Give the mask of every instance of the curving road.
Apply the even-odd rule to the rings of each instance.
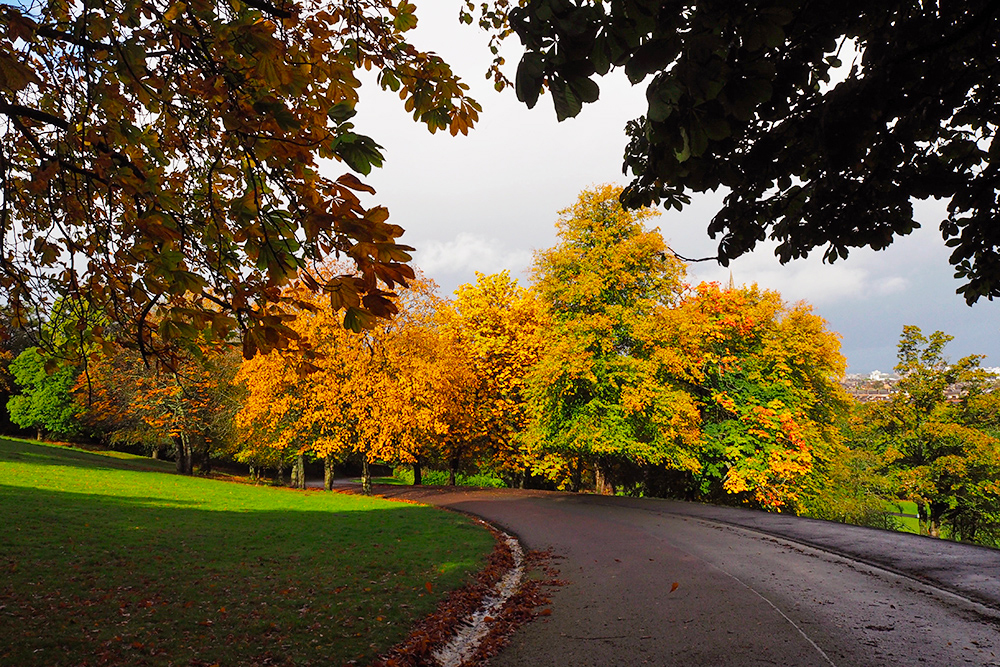
[[[379,487],[380,494],[434,504],[478,515],[517,535],[529,549],[552,549],[561,578],[569,582],[552,593],[552,614],[523,627],[491,662],[492,667],[521,666],[705,665],[926,666],[1000,665],[1000,551],[907,535],[779,515],[666,501],[511,490],[456,490],[440,488]]]

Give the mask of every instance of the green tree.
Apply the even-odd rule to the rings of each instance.
[[[516,74],[516,95],[531,108],[547,86],[559,119],[571,117],[599,97],[598,77],[621,67],[635,85],[646,80],[647,113],[628,124],[625,169],[633,178],[622,199],[630,208],[662,201],[680,209],[691,193],[726,188],[730,193],[707,229],[713,238],[721,234],[717,257],[724,265],[768,238],[775,239],[782,263],[822,247],[827,262],[846,257],[853,246],[880,249],[916,228],[911,200],[948,199],[948,217],[939,226],[967,302],[1000,296],[1000,256],[995,221],[1000,216],[997,121],[1000,104],[1000,6],[989,0],[859,2],[808,2],[804,0],[765,0],[750,3],[589,0],[499,0],[481,5],[481,25],[502,39],[513,28],[526,48]],[[468,1],[464,20],[471,22],[477,6]]]
[[[282,299],[281,287],[297,275],[344,313],[344,324],[355,331],[394,312],[391,289],[413,277],[406,246],[397,243],[403,229],[389,223],[386,208],[362,206],[358,192],[375,192],[357,178],[383,163],[382,148],[354,124],[360,86],[357,70],[375,70],[380,87],[397,92],[408,112],[431,131],[468,132],[480,107],[465,94],[467,87],[437,55],[414,48],[405,34],[417,24],[414,4],[392,0],[251,0],[239,2],[153,0],[68,3],[58,0],[0,4],[0,119],[4,138],[0,150],[0,225],[5,261],[0,264],[0,288],[17,324],[25,325],[33,312],[47,312],[53,300],[68,297],[122,325],[125,340],[144,353],[163,353],[208,331],[220,341],[236,330],[243,334],[245,356],[285,345],[295,334],[273,305]],[[343,275],[321,275],[313,269],[333,254],[353,264]],[[348,171],[337,178],[322,175],[319,159],[338,160]],[[99,327],[88,334],[99,343],[105,333]],[[76,339],[60,341],[79,348]]]
[[[561,476],[574,489],[580,488],[585,472],[593,470],[599,491],[611,491],[616,480],[615,469],[621,465],[667,465],[683,468],[697,465],[688,448],[697,438],[697,413],[686,392],[658,378],[659,366],[640,334],[657,306],[674,303],[680,291],[684,265],[667,251],[659,231],[647,231],[642,224],[656,213],[649,209],[626,211],[617,200],[621,189],[609,184],[582,192],[575,205],[561,212],[557,225],[560,244],[537,255],[532,271],[534,284],[543,308],[543,335],[541,357],[528,376],[526,389],[531,417],[528,439],[539,453],[550,451],[564,460]]]
[[[9,372],[21,389],[20,394],[11,397],[7,404],[11,420],[20,427],[36,429],[38,439],[48,434],[61,437],[71,437],[81,434],[80,409],[73,396],[72,391],[79,373],[79,368],[71,365],[62,365],[49,372],[51,364],[47,364],[48,358],[36,347],[24,351],[10,363]]]
[[[900,340],[897,371],[902,376],[890,401],[862,407],[862,417],[865,427],[862,431],[863,445],[879,454],[896,493],[902,498],[917,501],[929,534],[936,537],[944,535],[963,540],[993,541],[1000,526],[1000,440],[979,428],[979,423],[969,417],[975,414],[972,409],[983,394],[988,377],[980,368],[981,356],[971,355],[951,364],[942,352],[952,337],[937,331],[926,337],[917,326],[905,326]],[[957,399],[949,398],[949,391],[958,388],[963,395]]]

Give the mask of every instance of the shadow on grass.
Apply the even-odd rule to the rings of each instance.
[[[428,583],[435,594],[460,585],[490,549],[491,537],[466,519],[425,507],[319,493],[298,493],[153,474],[148,476],[150,488],[57,490],[0,484],[0,511],[5,521],[0,536],[0,664],[276,664],[339,664],[348,660],[367,660],[402,639],[413,623],[433,609],[437,596],[426,595]],[[82,478],[95,471],[105,478],[116,461],[82,453],[34,446],[15,443],[25,449],[22,458],[0,448],[0,465],[39,467],[28,472],[45,475],[49,465],[78,466]],[[169,497],[162,485],[197,483],[191,490],[208,494],[205,498]]]
[[[140,457],[124,458],[93,453],[63,445],[38,443],[0,438],[0,462],[8,461],[29,463],[33,465],[72,466],[89,469],[126,470],[168,472],[173,467],[173,463]]]

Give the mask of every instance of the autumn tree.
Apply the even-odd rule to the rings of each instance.
[[[721,235],[717,258],[724,265],[769,238],[777,242],[776,254],[783,263],[820,248],[826,261],[846,257],[855,246],[882,249],[917,227],[912,200],[945,199],[949,216],[939,226],[967,302],[1000,296],[1000,259],[996,221],[1000,215],[997,122],[1000,94],[1000,8],[991,0],[808,3],[804,0],[768,0],[750,3],[587,0],[501,0],[487,3],[467,2],[463,20],[472,23],[475,13],[497,41],[514,30],[526,49],[516,70],[516,96],[531,108],[546,87],[560,120],[574,116],[599,97],[598,78],[620,67],[634,84],[646,82],[647,112],[628,124],[624,169],[633,177],[621,200],[631,208],[659,202],[681,209],[691,193],[725,188],[729,194],[707,229],[713,238]]]
[[[524,381],[525,376],[540,354],[539,305],[534,293],[518,285],[507,271],[491,275],[476,273],[476,282],[462,285],[455,291],[455,300],[443,303],[441,318],[445,344],[456,347],[457,361],[467,366],[470,376],[466,382],[454,377],[454,389],[467,391],[475,429],[467,436],[478,443],[469,443],[485,461],[488,468],[508,480],[523,483],[530,470],[530,462],[521,437],[528,420]],[[462,453],[456,447],[448,464],[453,484]]]
[[[178,473],[191,474],[197,461],[201,472],[210,472],[212,456],[231,455],[234,444],[232,421],[241,398],[233,382],[238,365],[238,355],[232,350],[211,344],[199,357],[187,356],[175,359],[169,367],[147,362],[136,350],[120,346],[109,346],[98,354],[92,355],[86,376],[78,377],[74,390],[83,421],[94,434],[113,446],[140,447],[158,458],[164,450],[172,448]]]
[[[747,504],[773,511],[798,511],[810,493],[810,481],[834,455],[839,446],[838,422],[846,407],[846,398],[839,384],[847,364],[840,352],[839,338],[805,303],[787,307],[778,293],[755,286],[725,289],[715,283],[703,283],[685,295],[675,307],[660,310],[646,336],[653,341],[665,372],[688,392],[697,405],[702,429],[698,454],[699,466],[673,480],[662,492],[718,502]]]
[[[383,163],[382,148],[354,123],[362,69],[375,71],[380,87],[398,93],[407,112],[431,131],[467,132],[480,110],[446,62],[409,44],[406,33],[417,24],[414,4],[384,0],[253,0],[233,3],[99,0],[82,4],[36,0],[0,4],[0,189],[0,227],[5,261],[0,266],[0,288],[17,324],[23,326],[59,298],[74,300],[118,323],[126,335],[118,337],[145,354],[166,354],[176,344],[196,341],[204,331],[223,341],[233,332],[242,332],[245,357],[275,348],[293,334],[273,305],[283,299],[281,288],[296,276],[312,290],[325,292],[353,330],[394,312],[390,290],[412,278],[407,247],[397,243],[403,229],[387,222],[386,208],[362,205],[358,192],[374,192],[357,178]],[[345,259],[350,267],[339,275],[321,275],[314,268],[332,255]],[[321,174],[319,159],[336,159],[349,171],[334,179]],[[106,332],[100,327],[86,330],[87,344],[101,342]],[[79,341],[67,339],[63,343],[81,353]],[[41,333],[43,345],[59,345]]]
[[[667,250],[659,232],[646,230],[643,223],[656,214],[650,209],[624,210],[619,202],[620,188],[607,184],[582,192],[574,205],[561,212],[557,225],[560,244],[537,255],[531,272],[543,312],[541,355],[527,378],[526,392],[531,416],[528,439],[538,451],[555,453],[565,461],[559,474],[567,477],[570,488],[579,489],[586,471],[593,470],[598,490],[611,491],[615,480],[608,477],[620,463],[691,469],[698,465],[691,451],[697,439],[698,414],[688,394],[674,384],[662,381],[659,365],[643,335],[656,309],[676,302],[685,267]]]
[[[413,400],[411,367],[420,360],[406,340],[408,331],[433,315],[433,283],[419,278],[399,295],[400,312],[391,319],[379,321],[360,335],[345,330],[330,303],[312,294],[307,284],[299,281],[287,288],[295,302],[309,305],[288,322],[297,340],[286,351],[257,356],[244,362],[236,379],[246,385],[248,396],[236,420],[243,444],[238,456],[248,461],[284,463],[291,460],[299,471],[306,454],[326,460],[328,487],[333,463],[351,454],[362,462],[364,488],[370,492],[369,463],[379,460],[413,462],[415,436],[419,423],[419,403]],[[306,345],[311,361],[301,362],[299,343]],[[300,475],[296,480],[301,485],[304,481]]]
[[[890,401],[862,406],[860,427],[853,435],[857,445],[878,454],[899,498],[917,501],[929,535],[937,537],[943,534],[962,540],[995,541],[1000,534],[1000,441],[989,432],[996,420],[995,415],[979,412],[985,401],[988,378],[980,367],[982,356],[971,355],[952,363],[944,356],[944,349],[952,337],[937,330],[927,337],[917,326],[905,326],[900,339],[896,371],[902,376]],[[960,399],[949,399],[948,391],[957,388],[961,391]]]

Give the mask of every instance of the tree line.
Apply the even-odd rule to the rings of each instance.
[[[654,210],[622,208],[619,188],[608,185],[585,190],[557,221],[559,244],[536,254],[527,288],[502,271],[459,287],[452,300],[438,297],[433,282],[419,275],[396,292],[394,318],[371,318],[358,333],[346,325],[335,295],[312,290],[313,274],[335,287],[349,269],[331,261],[281,289],[280,304],[269,313],[269,327],[280,331],[247,360],[237,345],[206,335],[194,350],[166,363],[114,339],[114,326],[95,313],[74,312],[74,301],[58,302],[44,326],[54,340],[102,326],[101,344],[90,346],[84,363],[58,364],[34,346],[18,352],[12,338],[7,344],[8,382],[22,389],[7,402],[14,423],[54,437],[86,437],[175,459],[178,472],[208,471],[219,458],[247,464],[254,471],[291,469],[292,485],[304,486],[307,462],[322,460],[330,489],[335,466],[348,462],[359,465],[366,490],[371,488],[370,463],[407,466],[416,485],[426,470],[445,471],[453,484],[462,473],[485,473],[507,485],[657,496],[752,507],[869,525],[892,526],[891,502],[908,499],[918,504],[927,534],[994,544],[1000,532],[1000,421],[993,379],[980,369],[981,356],[948,363],[943,351],[950,337],[907,326],[900,341],[899,391],[883,404],[855,405],[838,384],[846,368],[837,334],[804,303],[787,305],[775,291],[686,281],[684,265],[648,225]],[[964,390],[958,401],[946,398],[946,389],[957,384]]]

